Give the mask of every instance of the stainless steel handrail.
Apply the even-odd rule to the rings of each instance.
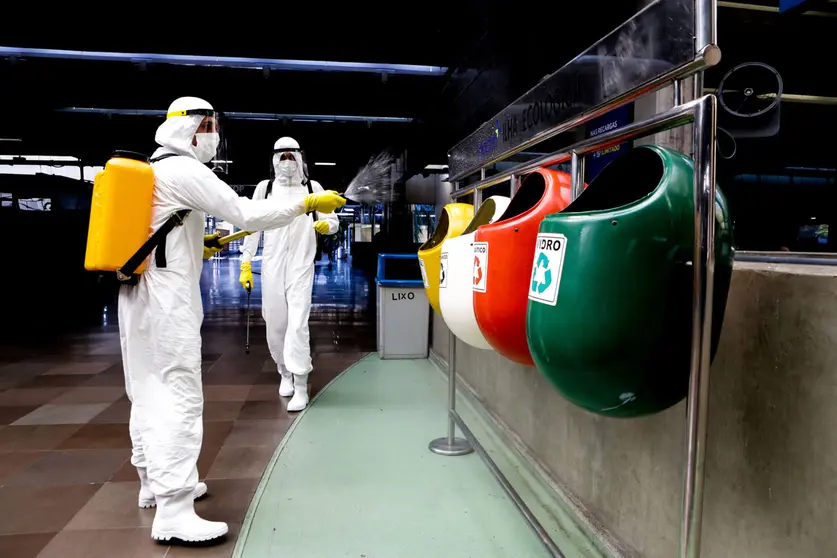
[[[451,409],[449,412],[451,421],[459,427],[465,438],[473,447],[515,506],[521,513],[529,526],[549,553],[552,558],[566,558],[555,543],[505,476],[464,421],[457,411]]]
[[[463,188],[458,188],[450,195],[454,200],[474,192],[476,202],[485,188],[510,180],[510,191],[514,193],[522,176],[541,167],[571,161],[573,200],[582,192],[584,180],[583,155],[621,143],[693,122],[695,237],[693,257],[693,312],[689,387],[687,399],[685,466],[679,558],[699,558],[700,551],[705,472],[710,354],[711,350],[713,283],[715,266],[714,251],[714,225],[716,161],[717,101],[713,95],[703,96],[703,68],[719,63],[721,53],[717,46],[717,0],[695,0],[695,46],[698,53],[694,61],[660,76],[654,81],[603,104],[567,122],[545,131],[523,144],[518,151],[558,134],[654,90],[671,81],[675,81],[675,107],[641,122],[592,138],[486,178],[485,168],[490,162],[481,167],[481,181]],[[438,449],[457,449],[446,455],[460,455],[474,447],[548,551],[555,557],[562,557],[560,550],[479,443],[455,409],[456,389],[456,362],[449,366],[449,437],[430,444],[440,443]],[[681,86],[677,79],[694,76],[695,100],[682,105]],[[465,435],[464,448],[447,448],[455,439],[454,422]],[[455,337],[451,336],[451,356],[455,360]]]
[[[676,107],[648,119],[579,143],[531,162],[525,163],[453,193],[452,197],[457,198],[531,171],[541,166],[563,161],[633,139],[646,136],[675,127],[693,123],[695,231],[695,244],[693,258],[694,287],[693,298],[693,323],[689,389],[687,401],[686,438],[686,468],[684,482],[680,556],[684,558],[697,558],[700,554],[700,538],[702,522],[703,488],[705,469],[709,371],[711,339],[714,265],[715,148],[717,100],[713,95],[708,95]],[[507,482],[500,471],[491,470],[501,485]],[[449,382],[455,385],[455,367],[451,367]],[[451,401],[455,401],[455,391],[450,392]],[[452,403],[451,417],[457,417]],[[583,180],[576,171],[574,178]]]
[[[676,127],[691,123],[695,120],[694,113],[697,106],[701,103],[703,99],[698,99],[675,107],[663,113],[658,114],[644,121],[630,124],[626,126],[598,136],[584,140],[566,148],[518,165],[485,179],[457,190],[451,193],[451,198],[456,199],[469,194],[478,189],[483,189],[506,181],[513,175],[523,175],[543,167],[571,161],[573,151],[579,155],[585,155],[613,145]]]

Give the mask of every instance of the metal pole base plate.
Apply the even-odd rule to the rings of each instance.
[[[457,456],[466,455],[472,453],[474,450],[470,443],[466,440],[462,438],[455,438],[451,444],[450,440],[446,437],[433,440],[429,445],[430,451],[439,455],[446,456]]]

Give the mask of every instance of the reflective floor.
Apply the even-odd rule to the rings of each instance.
[[[260,310],[260,285],[253,291],[251,302],[251,354],[244,351],[248,296],[238,285],[238,260],[215,259],[205,264],[201,282],[204,295],[203,359],[205,408],[203,449],[198,465],[201,478],[207,479],[211,495],[196,506],[206,518],[230,522],[231,534],[226,544],[212,548],[168,547],[149,540],[153,511],[136,508],[138,483],[130,461],[130,442],[127,426],[130,405],[126,399],[114,307],[103,311],[102,325],[87,331],[61,335],[46,335],[39,331],[17,337],[14,343],[0,343],[0,555],[4,558],[54,557],[117,558],[125,557],[230,556],[242,520],[265,467],[295,417],[285,411],[286,402],[277,395],[278,375],[268,353]],[[374,316],[370,310],[370,282],[346,262],[336,262],[330,270],[325,262],[317,266],[311,328],[314,369],[311,380],[313,394],[374,347]]]

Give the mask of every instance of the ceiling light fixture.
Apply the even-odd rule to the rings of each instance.
[[[226,57],[167,54],[107,52],[71,50],[7,47],[0,47],[0,56],[14,57],[44,58],[95,61],[126,62],[138,64],[154,63],[193,66],[238,68],[243,69],[299,71],[378,73],[410,75],[442,76],[448,71],[446,67],[423,65],[328,61],[235,57]]]
[[[234,112],[222,112],[224,118],[236,120],[263,120],[272,121],[285,119],[300,122],[367,122],[390,123],[412,123],[414,118],[406,117],[374,116],[346,115],[320,115],[273,113]],[[165,110],[99,108],[89,107],[65,107],[56,109],[57,112],[81,114],[96,114],[130,116],[146,116],[159,117],[167,115]]]
[[[79,162],[78,158],[73,156],[43,155],[0,155],[0,160],[5,161],[22,160],[36,162]]]
[[[315,162],[314,165],[317,166],[336,166],[336,163],[332,162]]]

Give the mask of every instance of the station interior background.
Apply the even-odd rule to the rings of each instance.
[[[576,2],[551,5],[465,1],[398,5],[349,5],[312,9],[299,2],[249,10],[227,5],[218,11],[156,6],[80,17],[78,13],[5,17],[0,34],[0,221],[7,239],[0,275],[2,310],[0,349],[16,358],[88,332],[114,336],[116,282],[82,269],[93,179],[116,148],[152,153],[154,132],[171,100],[186,94],[202,97],[229,115],[223,122],[229,161],[226,181],[245,197],[268,175],[273,142],[282,135],[297,138],[307,156],[312,177],[328,189],[342,191],[368,158],[384,150],[398,156],[393,180],[398,202],[372,207],[351,203],[342,210],[333,263],[326,257],[318,263],[312,319],[334,329],[362,327],[369,337],[357,351],[374,351],[374,279],[376,255],[381,252],[413,253],[433,230],[442,204],[439,185],[446,180],[447,150],[522,94],[639,10],[644,2]],[[828,232],[837,225],[837,167],[832,132],[837,126],[837,85],[831,69],[837,28],[837,1],[823,1],[808,13],[778,14],[778,0],[719,1],[719,41],[724,59],[706,73],[705,88],[720,95],[718,180],[730,200],[738,251],[837,252],[837,239]],[[242,314],[249,310],[237,282],[238,242],[206,264],[204,302],[211,328],[234,322],[243,344]],[[134,56],[130,53],[322,62],[306,70],[186,62],[179,65]],[[570,132],[496,165],[488,174],[563,146],[587,134],[586,128]],[[370,63],[374,68],[347,72],[328,66],[327,61]],[[92,53],[122,53],[108,61],[85,55],[43,54],[46,49]],[[756,89],[755,108],[741,99],[740,86]],[[422,67],[409,73],[390,66],[401,64]],[[209,218],[207,231],[227,226]],[[624,124],[634,119],[635,111],[629,108]]]
[[[4,26],[3,41],[9,47],[119,53],[147,53],[422,65],[428,73],[308,71],[155,63],[122,57],[115,61],[24,56],[10,50],[0,55],[0,123],[0,207],[13,254],[34,250],[38,261],[24,273],[10,261],[0,275],[5,308],[17,318],[2,327],[20,333],[22,324],[65,321],[90,325],[113,294],[113,285],[101,283],[81,268],[92,179],[116,148],[150,153],[159,116],[131,115],[132,111],[162,111],[174,97],[186,94],[204,95],[219,110],[235,114],[223,123],[230,163],[226,180],[243,195],[250,195],[256,183],[267,176],[271,143],[284,134],[298,138],[312,164],[312,178],[340,192],[369,157],[385,149],[401,156],[396,176],[403,203],[374,209],[375,231],[382,230],[390,249],[410,252],[434,224],[427,206],[436,206],[434,189],[404,187],[409,177],[443,178],[446,150],[539,81],[637,11],[628,1],[602,10],[577,2],[548,15],[543,8],[465,2],[398,9],[371,7],[333,10],[326,16],[307,13],[303,8],[267,10],[263,17],[215,16],[196,24],[166,25],[144,17],[134,22],[130,13],[97,17],[76,25],[72,15]],[[727,72],[748,61],[769,64],[782,77],[784,98],[755,124],[721,110],[720,128],[778,128],[774,131],[733,140],[720,131],[719,179],[732,203],[738,250],[836,251],[827,229],[833,220],[835,163],[828,132],[837,122],[834,85],[822,75],[820,54],[829,52],[836,5],[827,1],[812,14],[779,16],[775,0],[755,3],[720,2],[719,33],[723,43],[723,62],[707,73],[706,88],[716,90]],[[370,274],[373,264],[371,237],[359,231],[370,222],[372,210],[350,206],[341,217],[345,224],[345,254],[358,254]],[[744,68],[735,75],[767,94],[775,89],[772,74]],[[542,152],[570,141],[571,133],[538,147]],[[513,157],[510,162],[537,156],[525,153]],[[763,99],[754,111],[771,104]]]

